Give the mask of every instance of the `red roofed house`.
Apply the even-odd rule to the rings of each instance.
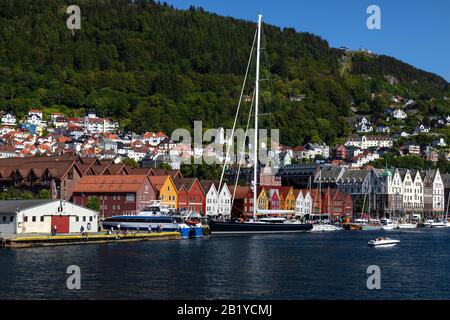
[[[188,210],[189,206],[188,203],[188,190],[187,190],[185,185],[178,180],[175,180],[174,182],[177,190],[178,198],[177,196],[178,205],[178,209],[181,210]]]
[[[148,177],[144,175],[111,175],[97,176],[85,175],[79,182],[73,192],[73,202],[79,205],[86,206],[91,197],[97,196],[100,201],[100,212],[103,217],[108,217],[125,213],[134,213],[143,209],[150,204],[151,200],[156,200],[156,192]]]
[[[276,189],[271,188],[273,189],[268,189],[269,205],[269,209],[274,210],[279,210],[280,208],[280,196],[279,191],[280,190]]]
[[[178,189],[179,190],[178,197],[183,196],[182,200],[178,199],[178,207],[179,209],[183,208],[195,212],[204,214],[203,204],[204,204],[205,193],[202,188],[197,178],[177,178],[173,180]],[[184,197],[187,197],[187,201],[183,201]],[[180,208],[180,202],[184,206]],[[183,187],[184,185],[184,191]]]
[[[293,153],[293,158],[297,159],[301,159],[305,157],[305,148],[302,146],[297,146],[292,149]]]
[[[240,217],[242,215],[248,215],[253,213],[253,194],[252,189],[248,186],[241,186],[237,185],[235,191],[235,186],[229,186],[231,196],[235,195],[234,200],[232,204],[232,215],[236,217]]]

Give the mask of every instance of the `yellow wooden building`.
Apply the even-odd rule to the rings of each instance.
[[[268,210],[269,208],[269,200],[267,192],[268,191],[264,188],[263,188],[259,190],[259,194],[257,199],[258,209],[263,210]]]
[[[172,178],[168,174],[163,176],[149,176],[150,181],[157,192],[157,198],[161,201],[161,205],[166,205],[170,208],[177,209],[178,199],[177,190]]]

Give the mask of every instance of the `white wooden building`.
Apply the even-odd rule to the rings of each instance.
[[[85,232],[98,232],[98,221],[99,215],[96,211],[68,202],[60,200],[4,200],[0,202],[0,238],[4,235],[39,233],[50,234],[52,227],[56,226],[56,233],[79,233],[82,226]]]
[[[296,195],[296,199],[295,214],[301,216],[307,215],[312,213],[312,201],[310,192],[307,190],[297,190],[295,191]]]
[[[231,214],[232,207],[232,196],[228,187],[226,183],[223,183],[221,190],[219,194],[219,215],[220,215],[225,218],[230,218]]]
[[[231,204],[232,196],[230,192],[226,183],[223,184],[219,194],[218,189],[218,182],[207,182],[202,184],[203,189],[206,193],[205,202],[205,216],[221,216],[225,218],[229,218],[231,214]]]

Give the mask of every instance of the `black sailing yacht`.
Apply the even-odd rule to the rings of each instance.
[[[253,219],[240,222],[236,220],[220,221],[210,220],[209,224],[210,230],[212,235],[221,234],[254,234],[293,233],[310,231],[313,227],[312,224],[308,224],[297,221],[294,222],[288,221],[284,218],[269,217],[267,218],[257,218],[257,213],[267,214],[282,213],[287,213],[287,210],[258,210],[257,205],[257,183],[258,143],[258,116],[259,80],[261,29],[262,14],[258,18],[257,40],[256,63],[255,103],[255,113],[254,158],[253,200]],[[228,159],[228,150],[225,159],[225,163]],[[220,183],[222,183],[223,171],[222,176]]]

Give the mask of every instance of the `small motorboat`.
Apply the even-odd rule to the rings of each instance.
[[[417,228],[417,224],[415,223],[410,223],[404,222],[406,223],[399,223],[398,226],[399,229],[413,229]]]
[[[383,225],[381,223],[378,219],[369,219],[368,223],[362,225],[362,230],[364,231],[379,230],[383,229]]]
[[[435,221],[430,224],[431,229],[432,228],[443,228],[447,227],[447,225],[445,221]]]
[[[390,219],[384,218],[380,220],[380,221],[383,226],[383,230],[393,230],[398,228],[398,223],[392,222]]]
[[[376,247],[392,247],[400,243],[400,240],[396,240],[388,238],[380,237],[379,238],[372,240],[371,239],[368,243],[369,246]]]
[[[436,222],[433,220],[426,220],[423,224],[424,227],[431,227],[432,223]]]
[[[326,232],[339,231],[343,229],[344,228],[331,224],[313,224],[313,230],[312,228],[311,232]]]

